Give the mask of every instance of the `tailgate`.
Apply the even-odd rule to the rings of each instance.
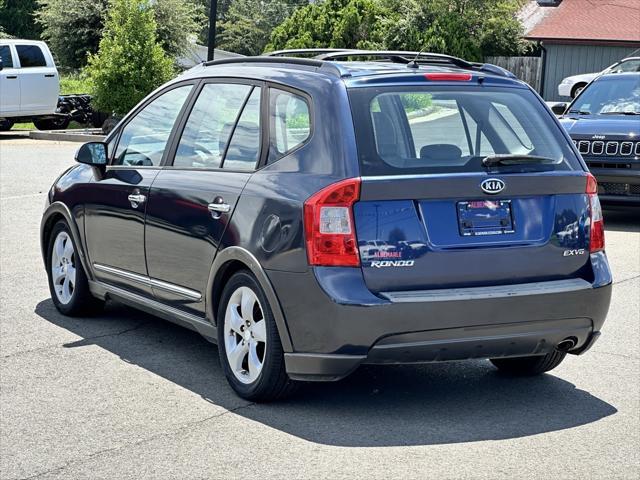
[[[354,207],[356,231],[364,278],[368,287],[374,292],[493,285],[574,278],[586,275],[589,256],[588,252],[589,204],[585,189],[585,172],[539,172],[534,174],[489,175],[485,174],[377,177],[363,177],[360,200]],[[505,187],[498,195],[487,195],[480,186],[486,179],[501,180]]]

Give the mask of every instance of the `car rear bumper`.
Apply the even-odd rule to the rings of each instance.
[[[578,353],[593,342],[593,337],[602,327],[608,310],[611,293],[611,276],[604,254],[594,254],[594,279],[590,282],[579,279],[505,286],[414,292],[397,292],[376,296],[366,289],[359,269],[345,268],[320,268],[306,274],[269,271],[268,275],[273,283],[286,319],[294,351],[285,355],[286,369],[291,378],[302,380],[339,380],[363,363],[412,363],[544,354],[554,350],[561,341],[570,338],[575,342],[572,353]]]
[[[558,95],[561,96],[567,97],[571,97],[571,88],[572,90],[574,84],[572,83],[560,83],[558,86]]]

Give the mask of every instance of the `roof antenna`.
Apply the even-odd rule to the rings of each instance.
[[[420,56],[424,51],[426,47],[427,46],[423,46],[421,50],[417,53],[413,60],[411,61],[407,64],[407,68],[411,68],[415,69],[419,68],[419,63],[418,65],[417,61]]]

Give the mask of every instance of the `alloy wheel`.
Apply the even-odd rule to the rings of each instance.
[[[62,231],[57,236],[54,242],[51,257],[51,269],[52,281],[55,293],[58,299],[61,303],[66,305],[71,301],[76,285],[76,269],[75,254],[72,240],[67,232]]]
[[[236,379],[245,384],[253,383],[259,377],[264,365],[266,350],[266,323],[262,307],[256,295],[252,289],[244,286],[236,289],[230,297],[225,311],[224,324],[224,338],[226,355],[229,366]]]

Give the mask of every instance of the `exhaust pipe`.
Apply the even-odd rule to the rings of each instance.
[[[575,347],[577,343],[577,339],[574,337],[568,337],[557,344],[556,349],[563,352],[567,352],[574,348]]]

